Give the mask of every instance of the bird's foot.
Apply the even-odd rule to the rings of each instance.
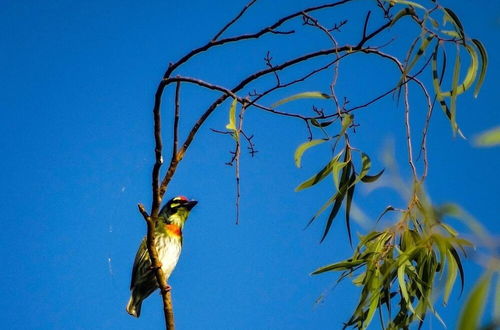
[[[170,292],[172,288],[169,284],[166,284],[165,291],[165,293]],[[160,295],[162,295],[161,289],[160,291]]]

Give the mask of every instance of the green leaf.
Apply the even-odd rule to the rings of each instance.
[[[433,85],[435,92],[436,97],[443,111],[450,121],[452,120],[452,116],[451,112],[446,103],[443,97],[446,93],[441,92],[440,85],[440,81],[437,69],[437,56],[439,48],[439,44],[437,44],[433,54],[431,63],[433,79]],[[457,131],[460,136],[464,137],[459,128],[457,126]]]
[[[500,126],[495,128],[494,128],[484,132],[475,138],[475,145],[481,147],[489,147],[496,146],[500,145]]]
[[[343,136],[345,133],[347,129],[352,123],[354,116],[351,114],[344,114],[343,116],[342,114],[341,125],[341,130],[339,134],[339,137]]]
[[[454,258],[453,257],[451,258],[447,258],[448,262],[447,278],[445,283],[445,287],[443,299],[445,305],[447,304],[453,287],[456,280],[457,275],[458,271],[458,267],[456,262]],[[451,252],[450,255],[451,257]]]
[[[379,305],[380,293],[380,271],[376,268],[375,273],[372,277],[373,277],[373,279],[370,283],[370,285],[369,289],[372,294],[369,307],[368,312],[364,321],[362,329],[366,329],[371,322],[375,313],[375,312]]]
[[[352,283],[357,286],[362,286],[366,278],[366,272],[360,273],[357,277],[352,280]]]
[[[320,241],[321,242],[323,242],[327,235],[329,231],[335,217],[340,209],[343,200],[345,196],[345,188],[339,191],[336,195],[337,195],[337,197],[331,211],[326,223],[323,235]]]
[[[411,70],[418,61],[423,54],[424,56],[425,51],[434,37],[433,35],[428,35],[424,38],[423,38],[420,46],[415,56],[408,66],[405,69],[403,74],[404,78]]]
[[[451,117],[450,121],[452,126],[453,133],[456,134],[458,129],[456,118],[456,101],[458,94],[458,82],[460,75],[460,69],[461,65],[460,56],[460,51],[459,48],[456,54],[454,69],[453,72],[452,83],[452,87],[450,99],[450,107]]]
[[[337,154],[333,159],[326,164],[324,168],[320,170],[320,171],[310,178],[303,182],[298,186],[295,189],[296,192],[300,191],[306,188],[308,188],[316,184],[321,181],[332,172],[332,170],[335,164],[337,164],[344,150],[343,150]]]
[[[473,47],[468,44],[465,44],[465,47],[470,56],[471,61],[467,72],[462,83],[455,88],[450,91],[445,92],[441,92],[441,96],[446,96],[459,95],[463,93],[471,87],[474,82],[476,78],[479,66],[479,60],[478,55],[476,51]]]
[[[445,22],[447,21],[451,22],[454,26],[456,30],[460,35],[461,39],[465,38],[464,37],[463,25],[461,23],[458,17],[451,9],[447,8],[443,8],[444,12],[444,14],[443,18]]]
[[[384,173],[385,169],[382,169],[380,172],[372,176],[368,175],[366,175],[360,180],[365,183],[370,183],[374,182],[380,178],[380,176]]]
[[[321,128],[326,127],[332,124],[335,120],[319,122],[319,121],[313,118],[310,121],[313,126]]]
[[[494,319],[496,320],[500,320],[500,277],[497,272],[497,280],[494,299],[494,307],[493,305],[494,311]]]
[[[338,162],[333,165],[332,170],[332,174],[335,186],[338,191],[339,188],[339,176],[340,170],[342,170],[346,165],[350,164],[350,161],[347,161],[343,162]]]
[[[388,212],[391,211],[395,211],[395,208],[393,206],[389,205],[390,206],[387,206],[384,210],[379,216],[376,221],[377,224],[383,216]]]
[[[462,310],[458,324],[458,329],[461,330],[479,329],[480,324],[480,320],[483,313],[488,291],[489,286],[491,278],[491,272],[488,271],[480,278],[472,290]]]
[[[460,39],[462,38],[458,32],[449,30],[441,30],[441,32],[445,34],[454,38]]]
[[[324,204],[316,213],[311,219],[306,226],[306,228],[321,214],[339,197],[339,193],[340,193],[339,191],[336,193],[325,202]]]
[[[298,168],[302,167],[301,166],[301,160],[303,155],[306,150],[312,147],[325,142],[329,140],[327,139],[316,139],[306,142],[302,143],[296,150],[294,156],[295,163]]]
[[[340,271],[352,269],[357,266],[362,265],[360,264],[366,263],[366,260],[359,259],[361,260],[348,260],[321,267],[312,272],[311,275],[315,275],[331,271]]]
[[[460,295],[463,291],[464,283],[464,273],[462,264],[459,256],[455,248],[451,246],[449,247],[449,251],[454,260],[455,261],[459,271],[461,283],[461,288]]]
[[[360,173],[356,178],[352,185],[354,185],[361,181],[366,175],[370,169],[371,167],[371,161],[368,155],[364,153],[361,153],[362,163],[362,168]]]
[[[327,94],[315,91],[312,92],[304,92],[293,95],[278,101],[271,105],[272,108],[274,108],[286,103],[299,99],[310,98],[314,98],[327,99],[331,97]]]
[[[485,76],[486,74],[488,62],[488,58],[486,50],[484,46],[480,41],[476,39],[472,39],[472,41],[478,49],[481,57],[481,70],[479,78],[476,84],[476,86],[474,90],[474,97],[478,97],[479,91],[484,81]]]
[[[405,16],[415,14],[415,12],[413,8],[410,8],[408,7],[401,10],[396,14],[392,18],[390,26],[392,26],[400,19]]]
[[[235,131],[237,130],[236,123],[236,113],[237,99],[233,99],[233,100],[230,107],[229,114],[229,122],[226,126],[226,129],[233,131]]]
[[[353,196],[354,196],[354,191],[356,186],[352,183],[350,187],[347,191],[346,204],[345,206],[346,210],[346,225],[348,234],[349,242],[352,248],[352,239],[350,223],[350,214]],[[355,175],[354,172],[350,180],[354,180]]]

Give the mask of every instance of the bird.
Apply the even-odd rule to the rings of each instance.
[[[194,200],[190,200],[183,196],[177,196],[168,201],[159,212],[158,219],[155,225],[155,244],[166,280],[168,279],[176,266],[181,252],[183,239],[182,234],[182,230],[185,223],[191,210],[198,202]],[[131,315],[138,318],[140,316],[142,303],[149,295],[159,288],[151,262],[147,248],[146,236],[144,237],[140,245],[135,258],[132,270],[130,289],[131,295],[125,310]]]

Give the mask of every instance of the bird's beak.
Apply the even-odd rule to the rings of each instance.
[[[189,210],[191,210],[198,202],[196,200],[192,200],[187,202],[184,204],[184,207],[188,209]]]

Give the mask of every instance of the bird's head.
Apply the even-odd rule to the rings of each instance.
[[[160,221],[164,222],[167,224],[173,224],[178,226],[182,228],[191,210],[198,202],[194,200],[190,200],[183,196],[177,196],[170,200],[164,205],[159,214]]]

